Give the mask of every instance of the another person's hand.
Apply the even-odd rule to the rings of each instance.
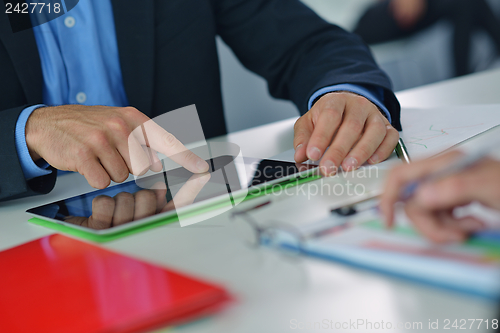
[[[321,97],[307,113],[296,121],[294,131],[295,162],[301,163],[308,159],[316,161],[321,159],[320,170],[326,176],[330,176],[336,173],[341,165],[344,170],[355,170],[367,161],[371,164],[376,164],[388,158],[394,149],[399,138],[399,133],[391,126],[386,118],[374,104],[364,97],[348,92],[332,92]]]
[[[162,167],[155,152],[163,153],[190,171],[196,173],[207,172],[209,167],[206,162],[188,150],[172,135],[156,124],[141,112],[131,107],[119,107],[64,105],[65,106],[38,108],[29,117],[26,127],[26,140],[31,157],[36,161],[41,158],[57,169],[78,172],[86,177],[89,184],[95,188],[102,189],[108,186],[111,180],[118,182],[122,182],[128,178],[129,174],[139,175],[151,168],[154,171],[161,171]],[[147,139],[144,138],[143,132],[147,132]]]
[[[166,197],[167,191],[165,183],[157,183],[153,186],[154,190],[144,189],[133,194],[126,192],[117,193],[113,198],[105,195],[100,195],[93,199],[92,204],[92,215],[88,217],[69,216],[64,221],[85,227],[99,230],[114,227],[161,213],[176,209],[192,204],[201,190],[211,178],[210,173],[204,174],[195,174],[182,186],[171,201],[167,202]]]
[[[390,7],[392,11],[393,15],[399,26],[403,29],[410,29],[417,24],[419,20],[423,17],[427,9],[427,0],[391,0]]]
[[[484,228],[483,222],[471,216],[456,218],[453,213],[454,209],[475,202],[479,202],[488,207],[500,210],[500,162],[490,159],[486,159],[472,167],[454,175],[432,183],[422,183],[411,198],[405,202],[405,211],[416,227],[423,235],[436,242],[455,242],[465,240],[469,234]],[[413,182],[423,179],[430,174],[454,162],[462,154],[458,152],[452,152],[432,159],[415,162],[409,165],[402,165],[392,170],[386,183],[380,204],[382,212],[386,219],[389,226],[394,224],[394,204],[398,202],[405,188]]]

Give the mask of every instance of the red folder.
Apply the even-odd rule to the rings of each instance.
[[[179,273],[112,252],[93,245],[60,235],[53,235],[4,251],[0,253],[0,332],[14,333],[19,332],[81,333],[108,332],[139,332],[162,326],[177,324],[206,315],[218,310],[230,300],[228,293],[222,288]]]

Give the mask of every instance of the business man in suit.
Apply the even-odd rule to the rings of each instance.
[[[149,161],[143,150],[136,150],[137,156],[130,156],[127,138],[134,129],[156,115],[195,103],[206,137],[226,134],[221,98],[219,70],[215,36],[220,35],[246,67],[265,78],[274,97],[293,100],[302,115],[295,125],[295,160],[320,159],[324,174],[333,174],[338,167],[355,168],[365,162],[376,163],[388,157],[397,143],[399,125],[399,105],[391,90],[389,79],[376,65],[367,47],[354,35],[326,22],[297,0],[84,0],[64,16],[29,30],[13,33],[6,13],[0,13],[0,113],[1,156],[0,201],[48,192],[53,188],[56,178],[54,168],[81,172],[93,187],[104,188],[112,181],[123,182],[132,170],[131,158]],[[168,154],[182,149],[182,145],[173,137],[159,128],[152,148]],[[193,172],[203,172],[209,167],[192,154],[180,163]]]

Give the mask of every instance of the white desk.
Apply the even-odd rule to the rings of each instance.
[[[429,321],[440,320],[440,328],[444,319],[493,318],[497,315],[495,304],[479,299],[414,284],[328,262],[305,258],[294,261],[268,249],[251,249],[234,236],[234,231],[225,214],[205,222],[184,228],[174,225],[161,227],[102,245],[107,248],[186,272],[225,285],[239,300],[221,315],[174,330],[182,332],[287,332],[291,330],[290,321],[294,319],[303,324],[328,320],[339,322],[362,319],[374,322],[390,322],[394,323],[423,322],[425,332]],[[494,91],[500,86],[500,70],[403,92],[398,95],[403,105],[413,107],[474,103],[500,103],[500,94]],[[49,234],[52,231],[27,223],[28,215],[24,213],[27,208],[91,190],[82,177],[76,174],[60,177],[54,191],[49,195],[13,201],[0,204],[0,251]],[[227,140],[239,144],[246,156],[269,157],[291,148],[295,118],[233,134],[217,140]],[[330,198],[318,196],[310,200],[300,197],[274,198],[275,202],[255,213],[261,219],[297,220],[317,217],[327,214],[330,203]],[[498,128],[486,135],[500,135]],[[405,329],[392,329],[394,333]]]

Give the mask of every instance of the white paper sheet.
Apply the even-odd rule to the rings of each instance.
[[[414,159],[428,157],[442,152],[462,142],[499,125],[500,125],[500,105],[472,105],[468,106],[460,106],[444,107],[432,109],[402,109],[401,118],[403,129],[402,137],[407,148],[410,158]]]

